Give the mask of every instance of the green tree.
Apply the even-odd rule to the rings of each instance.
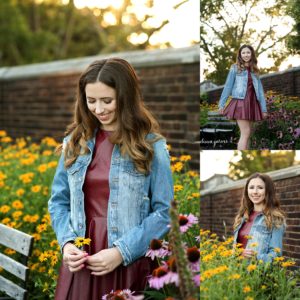
[[[263,150],[259,151],[253,150],[246,151],[234,151],[234,158],[230,161],[229,166],[229,177],[235,180],[246,178],[252,174],[256,172],[261,172],[263,173],[271,171],[277,170],[288,167],[293,165],[295,160],[295,151],[283,151],[273,152],[273,153],[268,150]],[[241,157],[237,162],[236,159],[240,154]]]
[[[206,78],[211,80],[218,84],[224,84],[230,65],[235,62],[238,49],[243,44],[247,43],[253,45],[258,57],[264,53],[268,53],[268,57],[272,58],[274,62],[273,66],[262,70],[263,73],[271,71],[277,71],[281,63],[288,55],[288,51],[283,47],[278,48],[274,51],[276,45],[281,45],[289,34],[279,35],[276,30],[283,22],[288,22],[284,19],[286,15],[287,0],[278,0],[272,5],[268,2],[264,0],[201,0],[201,19],[200,40],[201,50],[207,57],[207,63],[215,70],[211,72],[204,71]],[[259,8],[264,15],[265,23],[266,28],[260,29],[253,24],[260,21],[258,13]]]
[[[288,39],[287,40],[287,47],[291,50],[292,54],[300,54],[300,40],[299,36],[300,34],[300,4],[299,0],[290,0],[288,5],[287,12],[295,21],[294,28],[294,33],[290,35]]]
[[[63,4],[61,0],[46,0],[42,1],[32,0],[0,0],[0,66],[7,66],[70,58],[93,55],[103,53],[150,48],[150,37],[157,32],[167,24],[170,20],[164,20],[156,28],[149,26],[148,20],[154,17],[150,9],[153,5],[153,0],[148,0],[145,4],[149,9],[149,13],[142,17],[135,14],[132,0],[124,0],[122,6],[116,10],[113,6],[92,9],[88,8],[77,9],[74,4],[74,0],[69,0],[68,4]],[[134,44],[130,41],[130,37],[134,32],[137,36],[144,35],[139,43]],[[174,8],[176,9],[190,0],[179,0]],[[112,22],[106,21],[109,16]],[[169,46],[168,42],[163,46]]]

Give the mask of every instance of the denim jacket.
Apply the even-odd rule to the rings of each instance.
[[[274,227],[270,230],[266,227],[264,215],[261,213],[255,217],[254,221],[249,234],[249,236],[252,238],[247,241],[246,249],[251,249],[257,252],[257,259],[266,262],[270,262],[274,257],[282,255],[283,236],[285,229],[284,225],[278,228]],[[234,234],[234,243],[237,243],[238,233],[240,229],[245,221],[245,218],[243,218],[241,224],[235,229]],[[280,253],[278,253],[273,249],[278,248],[280,249]]]
[[[115,145],[113,149],[109,177],[109,185],[110,191],[108,204],[107,219],[108,248],[117,247],[123,257],[123,265],[128,265],[145,254],[152,238],[158,239],[168,232],[170,202],[173,198],[173,184],[169,156],[165,140],[161,139],[153,143],[154,155],[149,175],[145,175],[137,171],[132,160],[121,155],[119,146]],[[87,169],[92,159],[92,155],[95,143],[95,137],[87,142],[89,153],[79,156],[75,162],[68,168],[64,168],[64,154],[61,155],[52,185],[52,191],[48,206],[51,217],[52,225],[61,249],[67,241],[74,241],[76,237],[84,237],[86,233],[86,218],[84,208],[84,201],[83,186]],[[64,139],[64,146],[69,138],[69,136]]]
[[[234,98],[243,100],[246,97],[248,78],[248,71],[244,70],[238,73],[236,64],[231,66],[231,67],[225,83],[225,85],[220,98],[219,105],[220,109],[224,108],[227,99],[230,95]],[[255,74],[251,72],[251,75],[256,96],[261,106],[262,112],[267,112],[266,103],[263,87],[260,78]]]

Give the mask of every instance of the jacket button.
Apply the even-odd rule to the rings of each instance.
[[[80,222],[79,227],[81,230],[83,227],[83,226]]]

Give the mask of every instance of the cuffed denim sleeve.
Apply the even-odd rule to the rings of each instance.
[[[237,66],[233,65],[231,67],[225,83],[220,99],[219,104],[219,109],[225,108],[224,107],[226,102],[228,98],[232,93],[232,90],[234,85],[236,73],[236,67]]]
[[[280,256],[282,255],[283,241],[283,236],[285,231],[285,227],[283,224],[282,226],[278,228],[274,227],[272,231],[272,233],[267,253],[258,254],[257,257],[258,260],[262,260],[265,262],[271,262],[276,256]],[[275,251],[275,247],[276,248],[280,249],[280,251],[279,253]]]
[[[265,95],[264,94],[264,90],[260,79],[258,76],[258,90],[259,92],[258,99],[261,106],[262,112],[267,112],[266,103]]]
[[[161,239],[169,230],[168,226],[170,222],[169,211],[170,203],[173,198],[173,185],[172,174],[170,168],[170,161],[168,152],[165,141],[162,139],[154,143],[154,158],[152,162],[150,177],[150,191],[149,196],[151,208],[151,213],[144,219],[140,225],[134,227],[127,232],[120,238],[113,243],[119,250],[123,258],[123,264],[126,266],[145,254],[152,239]]]
[[[69,241],[75,240],[76,236],[72,228],[70,220],[70,193],[67,175],[64,165],[64,155],[62,154],[59,161],[53,181],[52,186],[51,196],[48,202],[48,208],[51,218],[51,223],[54,230],[56,234],[57,239],[62,251],[64,245]]]

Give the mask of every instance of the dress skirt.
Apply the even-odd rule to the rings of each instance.
[[[85,268],[72,274],[67,267],[62,263],[59,274],[58,282],[56,290],[55,299],[60,300],[101,300],[103,295],[110,293],[112,290],[129,289],[132,291],[143,291],[147,283],[147,278],[158,265],[148,257],[142,257],[126,267],[121,265],[112,272],[102,276],[91,275],[91,270]],[[86,236],[92,240],[90,245],[85,247],[85,251],[92,255],[102,250],[108,248],[107,233],[107,211],[109,195],[109,174],[110,164],[113,146],[109,140],[109,132],[99,130],[96,137],[96,143],[92,161],[87,170],[84,186],[86,222]]]
[[[235,99],[233,98],[225,108],[223,114],[229,119],[238,120],[242,120],[259,121],[263,120],[263,116],[260,105],[257,99],[249,67],[247,68],[248,72],[248,76],[247,89],[245,99]]]

